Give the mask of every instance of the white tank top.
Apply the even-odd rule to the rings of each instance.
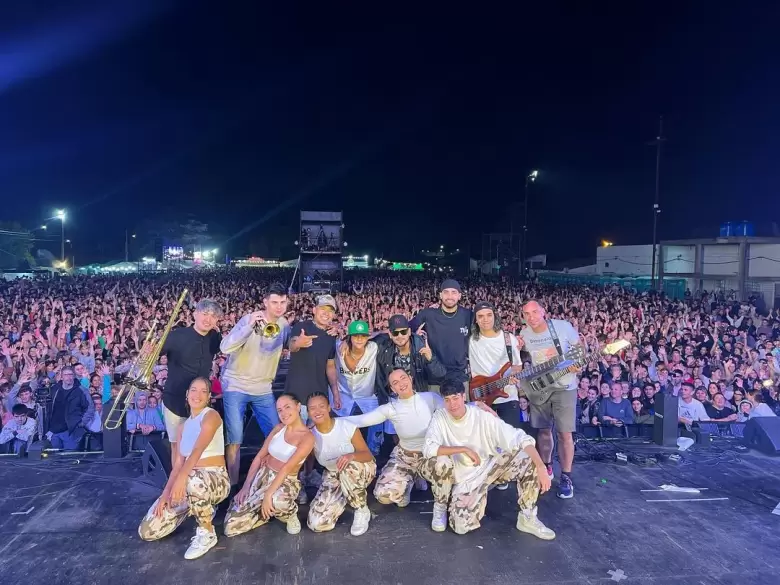
[[[297,449],[297,447],[286,442],[285,437],[286,427],[285,425],[271,440],[268,450],[269,454],[276,459],[282,462],[286,462],[290,459]]]
[[[356,425],[341,418],[336,418],[334,427],[327,433],[322,433],[315,428],[312,429],[315,441],[314,450],[315,456],[320,465],[331,471],[337,471],[336,463],[341,456],[347,454],[354,453],[355,449],[351,441],[357,428]]]
[[[204,416],[213,409],[206,407],[200,414],[195,417],[188,417],[184,423],[182,434],[179,446],[179,452],[185,457],[190,456],[201,431],[202,421]],[[225,451],[224,442],[223,426],[221,422],[219,427],[208,445],[202,454],[200,459],[216,456],[224,456]]]

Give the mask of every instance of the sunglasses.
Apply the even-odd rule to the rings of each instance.
[[[396,337],[409,334],[409,329],[407,328],[403,328],[405,329],[400,329],[393,331],[392,332],[392,337]]]

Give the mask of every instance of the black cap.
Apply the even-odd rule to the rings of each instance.
[[[474,309],[473,309],[475,314],[481,310],[486,309],[490,309],[490,310],[495,312],[494,306],[489,302],[485,301],[481,301],[475,304]]]
[[[440,291],[447,289],[454,289],[462,293],[460,285],[456,280],[452,279],[446,279],[441,283]]]
[[[407,319],[404,315],[398,314],[390,317],[389,322],[389,331],[395,331],[401,329],[409,328],[409,323]]]

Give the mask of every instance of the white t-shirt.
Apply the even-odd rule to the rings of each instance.
[[[536,333],[529,327],[524,327],[520,334],[524,342],[524,349],[530,353],[533,365],[538,365],[556,357],[558,353],[548,328],[540,333]],[[580,341],[578,333],[569,322],[561,320],[551,320],[563,352],[565,353]],[[576,374],[567,374],[558,380],[554,386],[571,390],[576,390],[578,383]]]
[[[365,398],[374,396],[376,372],[376,358],[378,351],[378,346],[374,341],[368,341],[364,353],[353,372],[349,370],[341,356],[341,348],[345,341],[338,341],[336,348],[336,356],[337,376],[340,393],[353,398]]]
[[[347,454],[354,453],[355,449],[351,442],[355,432],[357,430],[357,426],[343,418],[336,418],[334,427],[327,433],[322,433],[315,428],[311,428],[315,439],[314,452],[315,456],[320,465],[333,472],[337,471],[336,463],[340,457]]]
[[[467,404],[465,416],[457,421],[443,408],[434,415],[425,438],[423,453],[426,458],[437,456],[439,447],[467,447],[479,454],[480,464],[476,466],[473,461],[464,454],[458,454],[452,457],[454,465],[454,478],[458,493],[475,491],[486,477],[494,464],[495,457],[502,453],[524,448],[535,443],[533,438],[520,429],[514,428],[497,417],[474,406]]]
[[[680,398],[678,405],[678,417],[682,418],[686,418],[692,421],[709,421],[710,419],[702,403],[695,399],[691,399],[691,403],[686,403]]]
[[[469,340],[469,361],[472,377],[479,376],[495,376],[508,361],[505,340],[503,332],[493,337],[487,337],[481,334],[477,340],[472,336]],[[506,398],[496,398],[495,404],[518,400],[518,392],[515,385],[506,385],[503,390],[510,396]],[[517,338],[513,335],[509,335],[512,350],[513,364],[518,365],[522,364]]]
[[[391,399],[389,403],[381,405],[373,411],[361,415],[346,417],[342,420],[348,421],[361,428],[379,424],[388,420],[392,422],[399,439],[399,445],[405,450],[417,452],[422,452],[425,439],[425,435],[434,412],[443,408],[443,400],[438,394],[431,392],[414,393],[410,399]]]

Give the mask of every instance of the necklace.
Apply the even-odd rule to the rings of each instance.
[[[455,317],[457,315],[458,311],[458,307],[456,305],[456,309],[453,313],[449,313],[444,310],[443,306],[440,305],[440,309],[441,313],[445,316],[445,318],[451,319]]]

